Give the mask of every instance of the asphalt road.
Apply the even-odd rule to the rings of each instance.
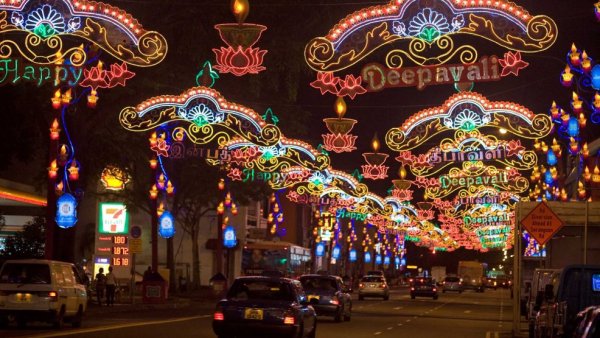
[[[460,294],[452,293],[440,294],[439,299],[421,298],[411,300],[406,289],[392,291],[390,300],[368,299],[363,301],[353,300],[353,316],[350,322],[335,323],[331,318],[323,317],[318,320],[317,338],[407,337],[432,338],[446,337],[475,338],[491,338],[510,337],[512,311],[509,290],[487,290],[483,294],[467,291]],[[181,309],[145,309],[141,311],[133,311],[117,306],[113,310],[91,311],[85,319],[83,328],[79,329],[68,328],[58,331],[41,324],[33,324],[24,329],[11,327],[7,330],[0,331],[0,337],[93,337],[110,338],[153,337],[186,338],[191,337],[214,338],[211,327],[211,315],[214,304],[193,303],[189,306]]]

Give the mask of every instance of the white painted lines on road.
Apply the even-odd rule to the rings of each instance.
[[[399,310],[403,308],[402,306],[400,306],[392,308],[395,310]]]
[[[399,327],[403,325],[402,323],[398,323],[397,326],[399,326]]]
[[[98,327],[85,329],[80,329],[68,331],[62,331],[58,333],[46,333],[38,335],[29,336],[29,338],[40,338],[61,337],[71,335],[75,335],[79,334],[112,330],[131,327],[151,325],[165,324],[188,321],[198,319],[206,318],[210,318],[212,315],[201,315],[195,316],[178,318],[163,320],[149,321],[145,321],[132,323],[112,325]]]
[[[388,327],[387,330],[392,330],[394,328],[392,327]]]
[[[486,334],[486,338],[499,338],[500,336],[499,332],[498,331],[490,332],[492,331],[487,331]]]
[[[374,335],[379,335],[383,333],[379,331],[377,332],[375,332]]]
[[[406,322],[410,322],[411,320],[412,319],[407,319]]]
[[[471,313],[471,310],[465,310],[464,313],[467,314]]]

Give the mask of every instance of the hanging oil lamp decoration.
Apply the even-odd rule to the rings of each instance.
[[[397,198],[401,202],[408,201],[412,200],[413,196],[413,192],[410,188],[412,183],[410,180],[406,180],[407,173],[405,167],[401,166],[398,172],[400,179],[396,179],[392,180],[394,187],[391,192],[393,197]]]
[[[266,69],[262,64],[264,56],[268,51],[253,47],[267,27],[259,24],[243,23],[249,12],[249,4],[248,0],[232,0],[232,11],[238,23],[230,23],[218,24],[214,26],[219,32],[220,38],[228,46],[217,49],[212,49],[216,57],[216,65],[213,67],[221,73],[230,73],[237,76],[242,76],[249,73],[255,74]]]
[[[387,172],[389,167],[384,164],[388,157],[388,155],[384,153],[379,153],[380,143],[377,137],[377,134],[375,134],[372,140],[372,145],[373,153],[364,153],[362,154],[367,164],[361,166],[362,170],[362,176],[367,179],[371,179],[375,180],[387,178]]]
[[[357,122],[357,120],[344,118],[347,108],[345,101],[342,97],[337,97],[335,105],[335,110],[338,117],[336,118],[329,118],[323,119],[329,132],[328,134],[323,134],[324,145],[323,148],[327,151],[332,151],[337,153],[350,152],[356,149],[355,144],[357,136],[349,134],[352,129]]]

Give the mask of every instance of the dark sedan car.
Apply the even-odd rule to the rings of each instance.
[[[310,306],[299,281],[285,278],[265,277],[255,277],[240,277],[235,280],[228,292],[226,298],[218,302],[213,318],[213,329],[219,338],[246,337],[292,337],[296,338],[305,337],[314,338],[316,334],[316,311]]]
[[[340,277],[336,276],[318,275],[302,275],[299,279],[310,303],[316,311],[318,315],[333,316],[336,322],[341,322],[342,318],[346,321],[350,321],[351,317],[352,304],[350,295],[347,288]]]
[[[418,296],[423,297],[431,297],[435,300],[438,299],[438,292],[437,287],[431,278],[416,278],[412,285],[411,284],[410,293],[411,299],[416,299],[414,298]]]

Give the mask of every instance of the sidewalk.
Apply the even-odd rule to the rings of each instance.
[[[209,310],[213,309],[218,300],[209,289],[202,289],[193,291],[174,294],[170,294],[168,299],[164,303],[144,304],[141,295],[135,295],[132,303],[129,296],[122,297],[120,302],[115,302],[114,306],[108,307],[104,303],[100,307],[93,298],[88,305],[87,314],[102,314],[147,311],[157,310],[180,309],[187,308],[191,306],[203,308]]]

